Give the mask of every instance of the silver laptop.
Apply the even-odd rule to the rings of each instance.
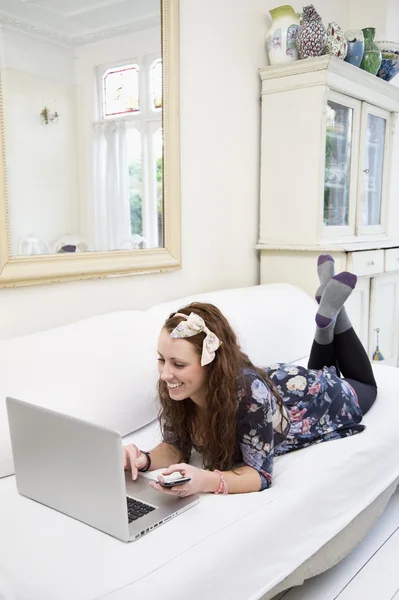
[[[183,498],[167,495],[152,489],[147,478],[140,476],[133,482],[130,472],[124,472],[122,442],[120,433],[92,423],[12,398],[6,398],[8,416],[17,487],[19,493],[111,535],[125,542],[135,540],[158,527],[198,502],[199,496]]]

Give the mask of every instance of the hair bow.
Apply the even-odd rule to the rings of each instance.
[[[203,341],[201,361],[201,366],[205,366],[214,360],[216,350],[220,347],[221,343],[217,336],[213,332],[209,330],[204,321],[200,316],[195,313],[192,313],[188,316],[182,313],[177,313],[173,316],[180,316],[184,318],[173,330],[170,335],[173,338],[181,339],[191,337],[203,331],[206,335]]]

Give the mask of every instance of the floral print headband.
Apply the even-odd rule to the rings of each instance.
[[[203,319],[199,315],[192,313],[188,316],[182,313],[175,313],[175,316],[183,317],[184,320],[179,323],[173,330],[170,335],[173,338],[177,338],[179,339],[191,337],[203,331],[206,335],[203,341],[201,361],[201,366],[205,366],[213,361],[215,357],[215,351],[220,347],[221,343],[217,336],[207,328]]]

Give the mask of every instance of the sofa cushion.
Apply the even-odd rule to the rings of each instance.
[[[316,303],[309,295],[297,287],[287,284],[268,284],[262,285],[193,295],[156,305],[146,312],[160,323],[171,313],[194,301],[208,302],[216,305],[227,318],[236,332],[242,348],[256,365],[261,366],[280,361],[285,362],[294,362],[308,355],[313,338],[315,325],[314,320]]]
[[[157,370],[156,363],[156,330],[152,331],[145,313],[136,310],[103,315],[54,329],[0,342],[0,361],[2,376],[0,384],[0,477],[13,472],[7,420],[4,401],[6,396],[12,396],[104,425],[119,431],[123,435],[141,427],[154,420],[157,414],[156,395]]]

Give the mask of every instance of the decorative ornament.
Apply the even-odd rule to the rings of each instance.
[[[316,57],[322,55],[327,41],[327,34],[321,18],[312,4],[304,7],[299,32],[296,41],[296,45],[301,59],[312,57]]]
[[[359,67],[362,61],[364,53],[364,35],[362,29],[352,29],[345,32],[345,36],[347,41],[348,49],[345,61],[354,66]]]
[[[374,361],[384,361],[384,358],[379,348],[379,335],[380,329],[378,328],[375,329],[377,339],[376,348],[373,354],[372,359]]]
[[[375,28],[369,27],[362,30],[364,34],[365,44],[365,49],[363,59],[361,63],[360,68],[374,75],[376,75],[380,68],[382,63],[382,56],[381,51],[374,41],[375,32]]]
[[[348,44],[343,32],[338,24],[334,20],[328,24],[327,31],[327,42],[323,54],[327,54],[335,56],[339,59],[344,60],[346,56],[348,48]]]
[[[266,37],[266,48],[268,55],[269,61],[271,65],[294,61],[299,59],[299,55],[296,46],[296,39],[299,29],[299,19],[293,8],[289,5],[284,5],[270,10],[270,14],[272,18],[272,23],[269,31]]]
[[[53,113],[48,107],[44,106],[44,107],[40,113],[41,118],[43,123],[46,125],[57,122],[59,118],[59,115],[56,110]]]

